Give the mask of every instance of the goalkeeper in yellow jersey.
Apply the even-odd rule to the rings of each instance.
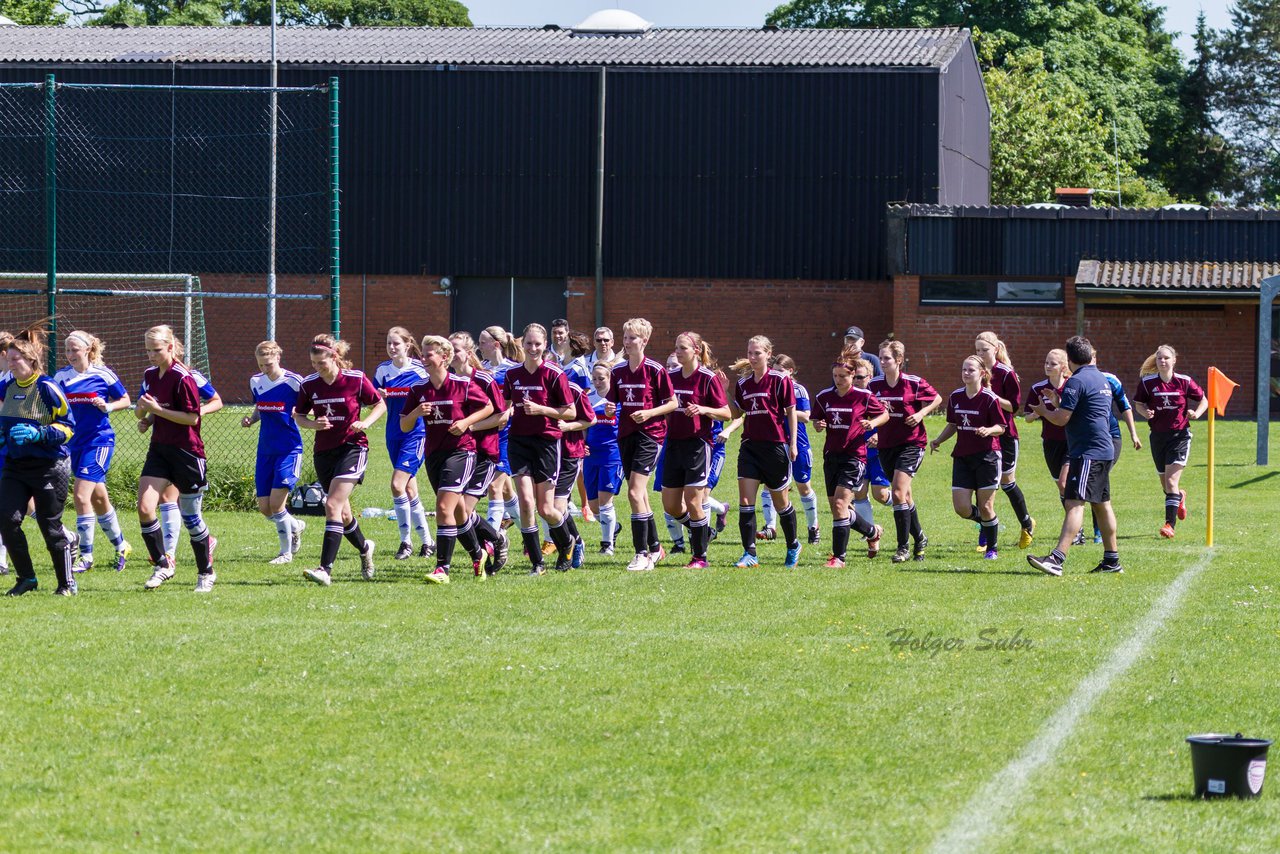
[[[76,584],[71,572],[72,556],[71,545],[62,521],[70,477],[69,456],[65,446],[73,434],[73,422],[67,400],[58,385],[43,373],[46,350],[44,329],[32,327],[16,335],[7,347],[9,374],[0,379],[0,438],[5,450],[4,470],[0,477],[0,536],[9,552],[9,559],[18,579],[7,595],[18,596],[37,589],[38,585],[22,525],[29,503],[34,500],[35,516],[51,557],[58,584],[56,594],[69,596],[76,594]]]

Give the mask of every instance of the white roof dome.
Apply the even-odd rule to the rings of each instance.
[[[652,24],[634,13],[620,9],[605,9],[591,14],[573,28],[575,33],[604,34],[643,34],[651,28]]]

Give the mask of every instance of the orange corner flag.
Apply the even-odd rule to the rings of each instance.
[[[1225,416],[1225,409],[1234,389],[1239,386],[1215,367],[1208,367],[1208,385],[1207,392],[1210,407],[1220,416]]]

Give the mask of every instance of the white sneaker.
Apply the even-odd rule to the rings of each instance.
[[[322,567],[318,567],[314,569],[304,570],[303,574],[306,579],[323,586],[331,586],[331,580],[330,573]]]
[[[653,570],[653,565],[648,555],[636,554],[626,568],[628,571],[637,572],[645,572]]]
[[[305,521],[299,520],[295,520],[295,524],[291,530],[290,553],[296,553],[300,550],[301,544],[301,536],[306,527]]]
[[[366,538],[365,547],[361,554],[361,558],[362,574],[365,580],[373,580],[375,573],[375,568],[373,560],[375,545],[374,541]]]
[[[271,565],[281,565],[291,563],[293,560],[293,552],[283,552],[268,562]]]
[[[202,593],[212,592],[216,579],[216,574],[212,572],[200,575],[198,575],[197,583],[193,592]]]
[[[144,584],[145,589],[155,589],[160,587],[164,583],[172,578],[174,574],[174,570],[171,562],[166,558],[162,562],[156,564],[152,575]]]

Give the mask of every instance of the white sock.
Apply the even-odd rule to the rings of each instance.
[[[818,502],[816,492],[812,492],[807,495],[801,495],[801,502],[804,512],[808,528],[816,528],[818,525]]]
[[[681,523],[674,517],[669,514],[664,512],[664,519],[668,532],[672,539],[673,543],[682,543],[684,539]]]
[[[410,498],[406,495],[393,497],[394,511],[400,535],[400,542],[405,543],[410,542],[411,538],[412,523],[411,519]]]
[[[423,545],[434,545],[427,521],[426,511],[418,497],[414,497],[409,502],[412,525]]]
[[[95,515],[76,516],[76,532],[79,536],[80,549],[82,557],[92,557],[93,551],[95,528]]]
[[[181,514],[177,503],[165,503],[158,506],[165,552],[174,555],[182,524]]]
[[[719,501],[709,494],[706,500],[706,505],[709,510],[717,514],[723,514],[727,512],[727,506],[723,503]]]
[[[856,499],[853,503],[854,510],[858,517],[868,524],[874,524],[873,517],[873,506],[869,498],[864,498],[860,499]]]
[[[777,528],[778,517],[773,505],[771,494],[768,490],[764,490],[761,497],[760,506],[762,510],[766,528]]]
[[[291,554],[291,546],[292,534],[295,521],[285,508],[270,517],[276,528],[280,545],[280,555]]]
[[[612,543],[614,538],[614,532],[616,524],[616,510],[613,504],[600,507],[597,517],[602,533],[602,543]]]
[[[504,513],[506,517],[510,518],[519,523],[520,513],[518,499],[514,497],[503,502]]]
[[[8,566],[8,552],[6,547],[0,541],[0,566],[7,570]]]
[[[488,500],[487,513],[487,518],[490,525],[498,530],[503,519],[505,509],[504,504],[501,500],[496,500],[492,498]]]
[[[118,550],[124,541],[123,535],[115,509],[111,508],[107,513],[97,517],[97,522],[112,544]]]

